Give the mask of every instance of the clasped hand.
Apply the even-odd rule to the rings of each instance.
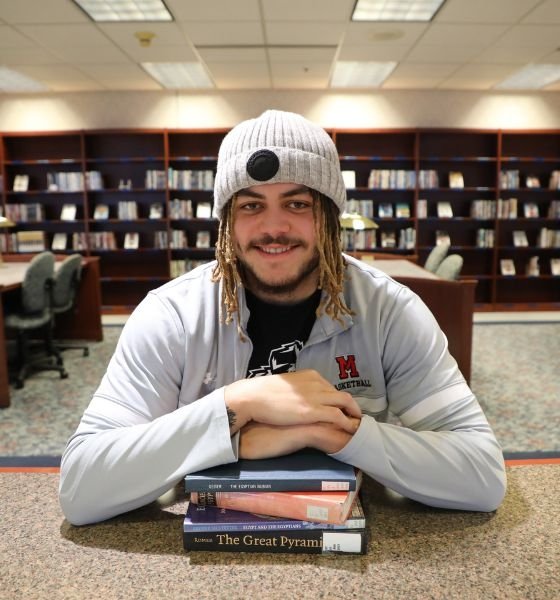
[[[331,453],[342,447],[356,431],[361,418],[361,409],[351,394],[337,390],[315,370],[304,370],[290,373],[240,380],[225,387],[225,403],[236,422],[232,423],[231,433],[242,429],[240,455],[247,458],[261,458],[289,453],[306,446],[313,446]]]

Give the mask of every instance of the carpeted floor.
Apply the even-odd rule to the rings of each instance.
[[[484,324],[474,325],[472,385],[507,456],[523,456],[527,454],[560,455],[560,435],[558,426],[560,410],[560,323]],[[28,380],[22,390],[12,389],[11,407],[0,411],[0,464],[33,465],[56,464],[68,438],[74,431],[82,414],[99,382],[116,344],[121,327],[104,327],[104,342],[90,344],[90,356],[84,359],[80,352],[65,352],[64,360],[71,377],[63,381],[53,372],[38,373]]]

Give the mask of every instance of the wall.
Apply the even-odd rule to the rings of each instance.
[[[560,92],[528,93],[439,91],[412,91],[392,90],[343,94],[339,92],[258,90],[254,92],[245,91],[217,92],[107,92],[34,95],[0,95],[0,131],[38,131],[116,128],[227,128],[246,118],[254,117],[267,108],[276,108],[298,112],[326,127],[355,128],[450,127],[493,129],[560,129]]]

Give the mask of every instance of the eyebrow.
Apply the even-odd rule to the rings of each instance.
[[[299,195],[303,193],[310,193],[309,187],[302,185],[282,193],[281,196],[283,198],[288,198]],[[236,194],[237,197],[241,196],[254,198],[257,199],[264,199],[265,195],[254,191],[248,188],[240,189]]]

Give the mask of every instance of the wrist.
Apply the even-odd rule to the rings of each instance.
[[[251,419],[248,409],[248,402],[243,399],[243,395],[239,393],[239,386],[237,381],[224,387],[224,399],[230,430],[230,434],[233,435],[248,423]]]

